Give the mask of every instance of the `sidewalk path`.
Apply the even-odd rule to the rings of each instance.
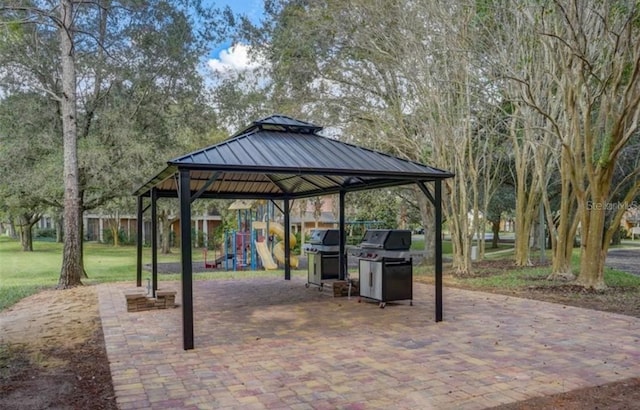
[[[124,409],[477,409],[629,378],[640,375],[640,319],[614,314],[507,296],[444,288],[444,322],[434,323],[434,301],[432,285],[414,284],[414,306],[404,302],[390,303],[382,310],[376,304],[338,298],[304,287],[304,279],[257,278],[248,280],[194,281],[195,350],[182,351],[181,309],[126,313],[124,291],[133,288],[128,284],[104,284],[98,286],[101,317],[118,406]],[[161,282],[161,288],[179,290],[180,282]]]
[[[609,250],[607,256],[605,263],[607,267],[618,269],[632,274],[640,276],[640,246],[635,248],[617,248]]]

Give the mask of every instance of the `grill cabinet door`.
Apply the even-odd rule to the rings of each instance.
[[[336,251],[335,253],[331,252],[332,253],[327,253],[317,256],[322,258],[321,277],[322,280],[330,280],[339,278],[339,255]]]
[[[361,259],[359,262],[359,272],[360,294],[361,296],[381,301],[382,299],[382,262],[379,262]]]
[[[317,266],[321,255],[311,252],[307,252],[308,262],[308,282],[314,284],[320,284],[320,268],[321,267]]]
[[[383,294],[383,300],[386,301],[413,299],[412,290],[412,285],[413,281],[412,274],[412,260],[406,260],[402,261],[389,261],[384,263]]]

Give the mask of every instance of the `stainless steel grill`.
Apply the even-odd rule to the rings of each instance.
[[[339,230],[335,229],[315,229],[311,231],[310,241],[303,248],[307,255],[308,259],[308,283],[304,286],[308,287],[312,284],[317,286],[321,292],[325,281],[339,279]]]
[[[353,247],[348,250],[350,254],[359,258],[359,277],[360,297],[371,299],[379,302],[379,307],[383,309],[388,301],[409,300],[412,306],[412,260],[410,255],[411,237],[411,232],[407,230],[389,230],[377,229],[367,231],[358,247]]]
[[[410,259],[411,231],[404,230],[372,229],[366,231],[359,245],[355,247],[350,247],[348,250],[349,255],[354,256],[360,259],[376,260],[377,261],[385,258],[406,259]]]
[[[305,252],[311,252],[315,253],[322,252],[339,252],[339,230],[335,229],[315,229],[311,231],[310,239],[308,243],[304,245]]]

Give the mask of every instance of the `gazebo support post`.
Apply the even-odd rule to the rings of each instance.
[[[442,195],[441,191],[443,182],[439,179],[434,180],[435,192],[435,197],[422,182],[417,182],[418,186],[433,205],[435,209],[435,225],[434,229],[435,241],[435,300],[435,321],[439,322],[443,321],[443,281],[442,276],[443,272],[442,263]]]
[[[193,305],[193,290],[191,240],[191,206],[190,175],[189,170],[179,169],[179,182],[180,216],[181,258],[182,270],[182,302],[183,324],[183,346],[184,350],[189,350],[194,348],[194,328]]]
[[[443,291],[442,242],[442,181],[439,179],[434,181],[435,189],[435,262],[436,310],[436,322],[441,322],[443,319]]]
[[[137,250],[136,275],[136,286],[141,288],[142,284],[142,261],[143,239],[143,198],[141,195],[137,197],[137,234],[136,232],[137,240],[136,248]]]
[[[150,193],[151,197],[151,240],[152,262],[151,261],[152,269],[152,277],[151,296],[155,298],[158,285],[158,231],[157,222],[158,224],[157,215],[157,201],[158,197],[156,188],[152,188]]]
[[[345,251],[346,244],[345,223],[345,196],[346,192],[342,190],[339,193],[339,260],[339,280],[344,280],[347,276],[348,269]]]
[[[285,198],[283,202],[284,202],[284,257],[284,270],[285,280],[291,280],[291,270],[290,261],[291,257],[290,242],[290,202],[288,198]]]

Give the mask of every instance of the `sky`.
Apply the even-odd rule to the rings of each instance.
[[[251,63],[248,58],[248,51],[246,46],[241,44],[232,44],[229,40],[219,45],[213,49],[208,65],[212,69],[220,71],[235,70],[243,70],[251,67]],[[253,22],[258,22],[262,16],[263,12],[263,0],[211,0],[214,7],[222,8],[229,6],[235,13],[247,15]]]

